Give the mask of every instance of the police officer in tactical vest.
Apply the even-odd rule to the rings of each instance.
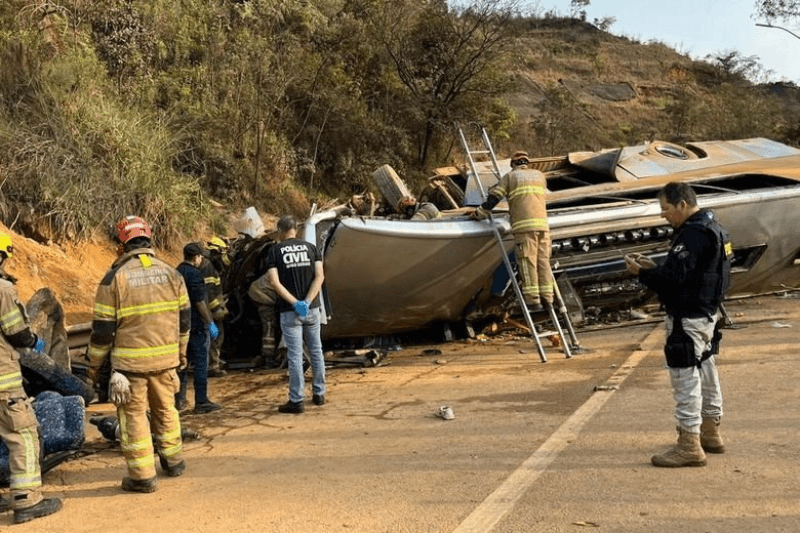
[[[728,235],[711,211],[698,208],[696,195],[688,184],[673,182],[666,185],[657,195],[661,208],[661,215],[676,230],[672,246],[663,264],[657,265],[651,260],[638,254],[626,256],[626,266],[645,285],[656,292],[666,311],[666,336],[665,353],[675,403],[675,417],[679,436],[677,444],[666,453],[652,456],[651,463],[660,467],[705,466],[707,461],[705,453],[724,453],[724,446],[718,428],[722,414],[722,397],[715,361],[720,339],[720,305],[729,284],[732,249]]]

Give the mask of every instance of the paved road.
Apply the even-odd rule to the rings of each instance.
[[[184,425],[200,430],[202,439],[185,443],[188,471],[182,478],[160,478],[160,491],[149,495],[128,495],[117,488],[125,467],[117,450],[103,442],[92,426],[87,427],[87,447],[99,452],[58,466],[45,477],[46,489],[66,498],[62,513],[16,527],[13,531],[151,531],[451,533],[572,532],[598,527],[601,531],[775,532],[800,530],[797,382],[797,333],[800,326],[798,299],[771,297],[731,303],[728,310],[745,329],[726,330],[720,367],[726,410],[722,428],[729,452],[710,457],[707,468],[657,469],[649,465],[649,457],[675,441],[671,399],[661,348],[663,337],[660,326],[652,324],[582,333],[579,340],[589,351],[567,360],[552,348],[548,350],[549,362],[543,365],[529,340],[507,337],[484,343],[453,343],[437,346],[443,353],[429,356],[419,346],[393,354],[390,365],[367,369],[336,369],[329,372],[329,405],[310,406],[304,415],[279,415],[275,409],[286,398],[286,378],[279,372],[238,373],[212,382],[212,397],[226,405],[226,410],[205,416],[185,415]],[[456,417],[448,422],[432,415],[436,407],[450,404]],[[109,405],[91,405],[90,413],[110,412]],[[11,521],[9,514],[0,516],[0,531]]]

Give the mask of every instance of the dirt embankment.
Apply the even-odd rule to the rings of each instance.
[[[54,292],[64,308],[67,326],[90,321],[96,288],[100,280],[117,256],[114,243],[106,240],[84,243],[42,244],[21,235],[0,224],[0,231],[7,233],[11,237],[14,248],[13,256],[6,266],[6,272],[17,278],[17,287],[21,300],[24,304],[39,288],[48,287]],[[162,252],[157,252],[162,259],[173,265],[177,265],[180,260],[179,254]]]

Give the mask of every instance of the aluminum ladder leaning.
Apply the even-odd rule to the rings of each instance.
[[[504,247],[500,233],[491,213],[489,211],[488,218],[502,255],[503,260],[520,306],[527,324],[531,331],[531,335],[535,341],[542,363],[547,362],[546,355],[531,315],[524,301],[524,297]],[[490,156],[493,172],[497,180],[501,179],[501,174],[497,160],[485,128],[481,128],[481,138],[484,146],[484,150],[471,150],[464,135],[463,130],[459,128],[459,137],[468,162],[477,182],[482,198],[486,198],[487,194],[480,179],[474,156],[483,155]],[[558,332],[566,357],[572,358],[571,351],[555,311],[555,305],[549,305],[548,310],[551,318]],[[565,310],[566,308],[561,298],[560,291],[555,291],[559,301],[559,308]]]

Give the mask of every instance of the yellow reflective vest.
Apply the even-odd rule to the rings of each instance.
[[[139,248],[126,253],[115,262],[99,284],[94,305],[92,328],[88,353],[90,367],[98,368],[109,355],[114,369],[135,373],[150,373],[178,367],[180,362],[186,355],[190,325],[190,305],[187,291],[183,278],[175,268],[156,258],[151,248]]]

